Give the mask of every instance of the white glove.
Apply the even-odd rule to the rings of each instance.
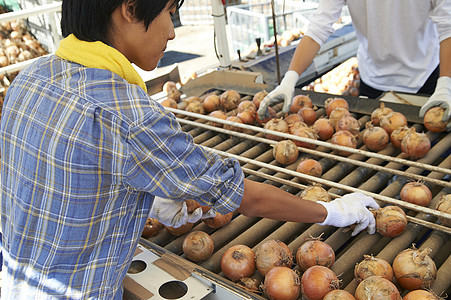
[[[449,120],[451,115],[451,77],[443,76],[438,78],[436,87],[434,92],[421,108],[419,113],[419,117],[423,118],[427,110],[428,110],[432,107],[436,106],[440,106],[445,109],[444,115],[443,117],[443,121]],[[447,129],[450,130],[451,128],[451,122],[448,122]]]
[[[379,209],[379,206],[373,198],[358,192],[351,193],[330,202],[317,201],[317,202],[325,207],[328,213],[324,222],[317,224],[322,225],[331,225],[337,227],[344,227],[357,223],[357,225],[351,235],[354,236],[367,227],[368,233],[371,234],[375,233],[376,222],[372,212],[367,209],[368,206],[374,209]]]
[[[290,70],[285,73],[285,74],[279,86],[278,86],[265,97],[261,102],[259,106],[258,112],[258,116],[261,121],[268,117],[268,106],[272,105],[280,100],[284,100],[284,104],[282,110],[283,113],[287,113],[291,107],[295,85],[299,79],[299,75],[296,71]]]
[[[202,211],[202,207],[196,208],[193,212],[188,214],[186,202],[184,201],[177,201],[169,199],[159,198],[161,197],[155,197],[149,214],[149,218],[155,218],[163,224],[167,226],[176,228],[181,226],[187,223],[195,223],[201,219],[214,217],[216,213],[213,209],[211,209],[204,213]]]

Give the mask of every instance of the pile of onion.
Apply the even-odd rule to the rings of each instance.
[[[437,205],[436,209],[439,211],[451,214],[451,194],[447,194],[440,197],[439,203]],[[446,226],[451,227],[451,220],[440,217],[438,218],[442,225]]]
[[[215,217],[207,218],[202,219],[202,222],[206,225],[211,228],[220,228],[228,224],[231,220],[233,216],[233,212],[232,212],[225,214],[224,215],[218,212],[217,211]],[[202,207],[205,209],[206,209],[206,207]]]
[[[364,255],[364,260],[357,264],[354,269],[354,275],[357,282],[360,282],[371,276],[380,276],[390,281],[394,280],[393,279],[393,270],[390,264],[386,260],[369,255]]]
[[[253,97],[252,102],[255,104],[256,108],[257,109],[258,109],[261,102],[268,94],[268,92],[264,90],[264,91],[257,92]]]
[[[289,132],[289,128],[287,122],[282,119],[274,118],[270,120],[264,125],[265,129],[279,132],[283,133],[287,133]],[[284,139],[283,137],[267,132],[266,135],[265,135],[267,139],[275,140],[276,141],[280,141]]]
[[[295,143],[291,140],[282,140],[284,141],[280,141],[274,146],[273,151],[273,155],[276,161],[284,165],[288,165],[295,162],[298,158],[299,152],[298,148]]]
[[[312,266],[306,270],[303,274],[301,278],[301,291],[304,298],[308,300],[321,300],[327,294],[333,290],[340,288],[340,281],[332,270],[326,267],[322,266]]]
[[[384,115],[380,116],[380,127],[381,127],[388,132],[389,136],[392,132],[400,127],[407,126],[407,119],[402,113],[398,112],[391,112],[386,115]]]
[[[298,113],[299,110],[304,107],[313,108],[313,104],[311,100],[308,95],[297,95],[293,97],[291,106],[290,107],[290,112],[294,114]]]
[[[331,197],[327,191],[318,183],[312,183],[314,184],[308,186],[301,192],[300,196],[302,199],[316,202],[317,201],[329,202],[331,201]]]
[[[371,276],[360,282],[355,291],[355,295],[356,300],[380,299],[403,300],[398,290],[394,284],[390,281],[380,276]]]
[[[443,121],[443,118],[445,110],[441,107],[440,106],[437,106],[430,108],[425,114],[423,119],[424,125],[429,131],[434,132],[445,132],[448,121]]]
[[[334,133],[335,131],[328,118],[321,118],[317,120],[316,120],[312,127],[315,131],[319,139],[324,141],[330,139]]]
[[[316,121],[317,117],[316,118],[316,113],[314,109],[310,107],[303,107],[296,113],[298,114],[302,117],[305,123],[310,126],[311,125]]]
[[[337,289],[332,291],[331,291],[324,296],[323,300],[355,300],[354,296],[348,292],[344,290]]]
[[[337,108],[336,108],[331,112],[329,116],[329,120],[331,124],[334,128],[336,128],[338,121],[342,118],[347,116],[351,116],[350,112],[347,109],[339,107]]]
[[[401,148],[402,152],[406,154],[409,158],[414,159],[418,159],[423,157],[427,154],[431,147],[430,141],[426,134],[422,133],[417,133],[414,127],[412,127],[410,132],[406,134],[401,144]]]
[[[325,102],[326,115],[330,117],[332,111],[337,108],[342,108],[346,110],[349,110],[349,105],[347,101],[343,98],[327,98]]]
[[[429,288],[432,283],[436,278],[437,272],[435,262],[430,258],[429,254],[432,250],[429,248],[425,248],[421,250],[414,248],[401,251],[395,258],[392,265],[395,277],[400,286],[410,291],[418,289],[422,289]]]
[[[388,205],[375,211],[376,231],[383,236],[388,237],[395,237],[399,235],[405,231],[407,224],[407,218],[405,212],[401,208],[397,206]]]
[[[403,300],[444,300],[444,298],[442,298],[436,295],[433,291],[424,290],[420,289],[422,290],[415,290],[410,292],[403,297]]]
[[[385,148],[388,144],[390,140],[388,133],[382,128],[377,126],[372,125],[371,123],[367,123],[366,128],[363,134],[363,141],[365,145],[369,150],[377,152]]]
[[[337,131],[332,137],[332,143],[336,145],[349,147],[352,148],[356,149],[357,145],[357,141],[354,135],[348,131]],[[352,153],[347,151],[341,150],[337,150],[337,153],[342,156],[348,156],[352,154]]]
[[[400,196],[401,200],[418,205],[428,207],[432,199],[432,194],[429,188],[423,183],[418,181],[416,182],[410,182],[404,185],[400,192]]]
[[[211,94],[206,97],[205,98],[203,101],[203,107],[206,113],[210,113],[221,108],[221,104],[220,97],[215,94]]]
[[[212,239],[208,233],[201,231],[193,231],[184,238],[182,248],[184,253],[188,259],[192,261],[197,262],[203,261],[209,258],[212,254],[214,250],[214,243]]]
[[[274,267],[282,266],[286,267],[291,268],[293,263],[293,256],[291,251],[285,243],[281,241],[277,240],[267,240],[261,244],[258,248],[255,253],[256,259],[256,266],[260,273],[264,276]]]
[[[395,130],[390,134],[390,140],[393,146],[397,148],[401,148],[401,145],[402,141],[407,134],[408,133],[410,132],[410,128],[407,126],[402,126]]]
[[[227,111],[230,111],[237,108],[240,102],[241,98],[240,94],[237,91],[233,90],[225,90],[220,96],[221,107]]]
[[[144,227],[143,231],[141,235],[144,238],[149,238],[156,235],[160,230],[164,228],[164,225],[160,223],[157,219],[153,218],[147,218],[146,223]]]
[[[360,122],[356,119],[350,115],[346,115],[339,120],[336,125],[335,128],[336,131],[345,130],[350,132],[355,135],[357,135],[360,131]]]
[[[297,122],[299,123],[292,124],[293,127],[298,124],[300,124],[299,128],[295,130],[292,134],[299,137],[311,139],[316,140],[317,136],[313,129],[309,127],[303,127],[302,122]],[[314,149],[316,146],[316,144],[306,142],[293,139],[293,142],[299,147],[307,148],[310,149]]]
[[[221,270],[226,277],[234,282],[236,282],[244,278],[252,276],[254,273],[256,268],[255,261],[255,255],[252,249],[246,245],[238,244],[240,245],[235,245],[227,249],[224,253],[221,260]]]
[[[386,105],[382,102],[381,101],[380,107],[374,110],[371,115],[371,121],[373,125],[378,126],[380,125],[380,118],[394,111],[390,108],[384,106]]]
[[[265,277],[263,289],[270,300],[293,300],[298,299],[300,292],[300,282],[299,275],[294,271],[287,267],[282,266],[278,267],[275,267],[268,272]]]
[[[301,245],[296,253],[296,260],[298,265],[302,271],[306,271],[309,268],[313,266],[324,266],[328,268],[332,267],[335,261],[335,255],[334,251],[330,245],[322,241],[317,238],[312,238]]]
[[[311,175],[309,176],[321,177],[322,173],[322,168],[321,164],[317,161],[313,159],[307,158],[301,160],[301,161],[298,165],[296,170],[304,174]]]

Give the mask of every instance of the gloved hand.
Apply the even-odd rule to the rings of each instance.
[[[295,86],[299,78],[299,74],[292,70],[288,70],[285,74],[279,86],[278,86],[265,97],[261,102],[259,106],[258,112],[258,116],[260,120],[266,119],[269,115],[268,110],[268,106],[272,105],[280,100],[284,100],[284,104],[282,110],[283,113],[287,113],[291,107],[293,96]]]
[[[322,225],[331,225],[337,227],[344,227],[357,223],[357,225],[351,235],[354,236],[367,227],[368,233],[372,235],[375,231],[376,227],[375,219],[372,213],[366,207],[370,207],[374,209],[379,209],[379,206],[373,198],[358,192],[354,192],[329,202],[317,201],[327,209],[328,214],[324,222],[317,224]]]
[[[149,218],[155,218],[163,224],[167,226],[176,228],[181,226],[187,223],[194,223],[201,219],[214,217],[216,213],[213,209],[211,209],[204,213],[202,211],[202,207],[195,209],[192,213],[188,213],[187,206],[185,201],[177,201],[169,199],[159,198],[161,197],[155,197],[151,210],[149,214]]]
[[[423,118],[427,110],[428,110],[432,107],[436,106],[440,106],[445,109],[444,115],[443,117],[443,121],[449,120],[451,115],[451,77],[443,76],[437,80],[437,84],[434,92],[421,108],[419,113],[419,117]],[[451,130],[451,122],[448,122],[447,127],[448,130]]]

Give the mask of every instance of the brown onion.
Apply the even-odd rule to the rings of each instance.
[[[309,176],[321,177],[322,173],[322,168],[321,164],[317,161],[313,159],[303,159],[298,165],[296,170],[304,174],[311,175]]]
[[[341,290],[337,289],[332,291],[331,291],[324,296],[323,300],[355,300],[354,296],[348,292],[344,290]]]
[[[227,278],[235,282],[236,282],[246,277],[250,277],[254,273],[256,268],[255,261],[255,255],[252,249],[245,245],[238,244],[240,245],[235,245],[227,249],[224,253],[221,260],[221,270]]]
[[[268,107],[268,117],[262,120],[259,117],[257,112],[256,117],[256,121],[259,123],[257,124],[263,125],[265,124],[272,119],[276,117],[276,112],[272,107]]]
[[[163,91],[166,92],[167,97],[173,99],[177,102],[179,102],[180,101],[181,93],[178,89],[176,83],[172,81],[167,81],[163,86]]]
[[[227,119],[227,115],[223,111],[219,110],[216,110],[212,112],[208,115],[211,117],[219,118],[220,119],[225,120]],[[222,128],[223,126],[223,124],[221,123],[213,122],[209,122],[210,125],[213,126]]]
[[[261,102],[268,94],[268,92],[264,91],[259,91],[261,92],[257,92],[253,97],[252,102],[255,104],[256,108],[257,109],[258,109]]]
[[[380,276],[371,276],[362,281],[357,287],[354,295],[357,300],[381,299],[388,300],[402,300],[401,296],[398,290],[394,284],[390,281]]]
[[[429,288],[432,283],[436,279],[437,271],[434,261],[429,256],[429,254],[432,250],[428,248],[421,250],[413,248],[401,251],[395,258],[392,265],[395,277],[400,286],[410,291],[418,289],[422,289]]]
[[[398,112],[390,112],[390,113],[386,115],[382,115],[380,118],[380,127],[381,127],[388,132],[389,136],[392,132],[400,127],[407,126],[407,119],[402,113]]]
[[[319,139],[324,141],[330,139],[334,133],[335,131],[329,120],[330,119],[323,118],[319,118],[321,119],[316,120],[312,127],[315,131],[318,136]]]
[[[426,185],[421,182],[410,182],[405,184],[401,190],[400,195],[401,200],[418,205],[428,207],[432,199],[432,194],[430,190]]]
[[[403,300],[442,300],[444,299],[438,296],[434,293],[432,291],[422,290],[418,289],[420,290],[415,290],[410,292],[403,297]]]
[[[179,227],[177,227],[165,226],[166,230],[172,235],[176,236],[180,236],[188,232],[192,229],[193,225],[193,223],[185,223],[185,224]]]
[[[193,96],[186,98],[182,101],[188,105],[194,103],[202,103],[202,102],[199,97]]]
[[[302,117],[298,114],[288,114],[284,119],[287,123],[289,126],[293,124],[298,122],[302,122],[304,121]]]
[[[380,276],[390,281],[394,280],[393,279],[393,270],[390,264],[386,260],[369,255],[364,255],[364,260],[357,264],[354,269],[354,275],[357,282],[360,282],[367,278],[371,276]]]
[[[254,124],[254,123],[256,119],[256,112],[255,112],[251,110],[243,110],[245,111],[238,112],[237,117],[241,119],[242,120],[244,124],[250,124],[250,125]]]
[[[349,105],[347,101],[343,98],[329,98],[325,101],[326,115],[330,117],[332,111],[337,108],[342,108],[346,110],[349,110]]]
[[[187,208],[187,212],[190,213],[194,212],[196,209],[202,207],[198,202],[192,199],[189,199],[185,201]]]
[[[289,133],[292,134],[297,130],[299,129],[308,128],[309,126],[305,123],[301,121],[297,121],[299,122],[296,122],[289,124]]]
[[[291,268],[293,263],[293,256],[291,251],[285,243],[281,241],[277,240],[267,240],[261,244],[258,248],[255,253],[256,259],[256,266],[260,273],[264,276],[274,267],[283,266]]]
[[[340,285],[340,281],[332,270],[326,267],[322,266],[312,266],[306,270],[303,274],[301,278],[301,290],[303,297],[307,300],[322,300],[325,295],[334,289],[338,289]]]
[[[430,141],[426,134],[422,133],[417,133],[414,127],[412,127],[410,132],[406,134],[401,144],[401,148],[402,152],[406,154],[409,158],[414,159],[418,159],[423,157],[427,154],[431,147]]]
[[[229,130],[239,132],[243,132],[244,130],[244,129],[232,125],[224,124],[223,128],[227,130]],[[244,124],[244,123],[242,119],[236,116],[230,116],[226,118],[226,121],[236,122],[237,123]]]
[[[298,114],[303,118],[304,122],[308,125],[312,125],[316,120],[317,119],[315,110],[313,108],[307,107],[303,107],[296,113]]]
[[[212,95],[208,95],[203,101],[203,107],[206,113],[210,113],[214,111],[219,110],[221,106],[220,97],[214,94],[210,94]]]
[[[168,98],[164,100],[161,103],[162,106],[164,107],[168,107],[176,109],[178,108],[177,102],[173,99],[172,98]]]
[[[193,103],[189,103],[186,107],[185,110],[189,112],[201,114],[205,114],[205,111],[203,107],[202,103],[198,102],[191,102]]]
[[[221,107],[227,111],[230,111],[238,107],[239,103],[240,103],[241,97],[239,93],[237,91],[233,90],[227,90],[220,95]]]
[[[353,117],[349,115],[342,117],[337,123],[334,130],[338,131],[342,130],[346,130],[350,132],[355,135],[359,133],[360,131],[360,122],[356,119]]]
[[[299,127],[299,129],[298,129],[292,133],[294,135],[300,137],[307,138],[315,140],[317,139],[317,136],[315,132],[309,127]],[[301,141],[293,139],[293,142],[299,147],[307,148],[309,149],[313,149],[317,146],[315,144]],[[297,124],[299,123],[294,123]]]
[[[407,224],[407,218],[405,213],[402,209],[397,206],[388,205],[375,211],[376,228],[377,232],[383,236],[388,237],[395,237],[399,235],[405,231]]]
[[[228,224],[231,220],[233,216],[233,212],[232,212],[225,214],[224,215],[218,212],[217,211],[215,217],[207,218],[202,219],[202,222],[211,228],[219,228],[224,226]]]
[[[393,146],[397,148],[401,148],[401,144],[404,137],[410,132],[410,128],[407,126],[402,126],[404,127],[400,127],[392,132],[390,135],[390,140]]]
[[[237,112],[239,113],[244,111],[249,110],[255,113],[257,110],[256,106],[252,101],[246,100],[241,102],[240,102],[237,108]]]
[[[365,145],[369,150],[377,152],[385,148],[388,144],[390,139],[388,134],[383,128],[376,126],[371,125],[373,124],[367,124],[367,128],[365,130],[363,134],[363,141]]]
[[[356,149],[357,145],[357,141],[354,135],[348,131],[337,131],[332,137],[332,143],[336,145],[344,146]],[[341,150],[337,150],[337,154],[344,156],[348,156],[352,154],[351,152]]]
[[[240,279],[240,284],[242,284],[244,288],[252,292],[259,293],[260,291],[260,289],[259,288],[261,284],[259,280],[255,278],[247,277],[245,277]]]
[[[212,254],[214,250],[214,243],[212,239],[208,233],[201,231],[193,231],[184,238],[182,248],[184,253],[188,259],[192,261],[197,262],[203,261],[209,258]]]
[[[331,201],[331,197],[327,191],[318,183],[312,183],[314,184],[308,186],[301,192],[300,196],[302,199],[316,202],[317,201],[329,202]]]
[[[157,219],[153,218],[147,218],[146,223],[144,227],[143,231],[141,235],[144,238],[149,238],[156,235],[160,230],[164,228],[164,225],[160,223]]]
[[[289,128],[287,123],[282,119],[280,119],[274,118],[270,120],[264,125],[264,129],[271,130],[283,133],[287,133],[289,132]],[[270,133],[266,133],[266,138],[277,141],[280,141],[284,139],[283,137],[275,135]]]
[[[346,116],[351,116],[350,112],[348,110],[344,108],[338,107],[331,112],[329,116],[329,120],[332,126],[333,126],[335,129],[337,124],[340,119]]]
[[[429,131],[434,132],[445,132],[448,121],[443,121],[443,118],[445,110],[441,107],[440,106],[437,106],[430,108],[425,114],[423,119],[424,125]]]
[[[303,243],[298,249],[296,253],[296,260],[298,265],[302,271],[304,271],[311,267],[316,265],[323,266],[330,268],[332,267],[335,261],[335,255],[334,251],[330,245],[322,241],[321,242],[318,238],[314,238]]]
[[[384,116],[394,111],[390,108],[384,106],[386,105],[382,102],[381,101],[380,107],[374,110],[371,114],[371,120],[372,124],[376,126],[380,126],[380,117],[383,116]]]
[[[287,267],[281,266],[279,267],[275,267],[268,272],[265,277],[264,284],[264,289],[269,299],[274,300],[294,300],[298,298],[300,291],[300,282],[299,275],[294,271]]]
[[[288,165],[295,162],[298,159],[299,151],[296,145],[293,141],[289,140],[282,140],[284,141],[280,141],[274,146],[273,151],[273,155],[276,161],[284,165]]]
[[[447,213],[451,213],[451,194],[447,194],[440,197],[439,203],[437,205],[436,209],[439,211]],[[438,218],[442,225],[446,226],[451,227],[451,220],[441,217]]]
[[[305,107],[313,108],[313,105],[311,100],[309,96],[307,95],[297,95],[293,97],[291,106],[290,107],[290,112],[294,114],[299,112],[298,111],[302,108]]]

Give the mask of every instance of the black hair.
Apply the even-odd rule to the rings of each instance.
[[[96,41],[101,41],[108,44],[107,37],[108,31],[111,25],[111,16],[115,9],[124,3],[129,1],[133,10],[132,13],[134,17],[138,22],[142,22],[147,30],[152,22],[164,9],[169,2],[172,8],[178,8],[183,4],[183,0],[62,0],[62,14],[61,23],[62,35],[65,37],[73,33],[78,39],[91,42]]]

